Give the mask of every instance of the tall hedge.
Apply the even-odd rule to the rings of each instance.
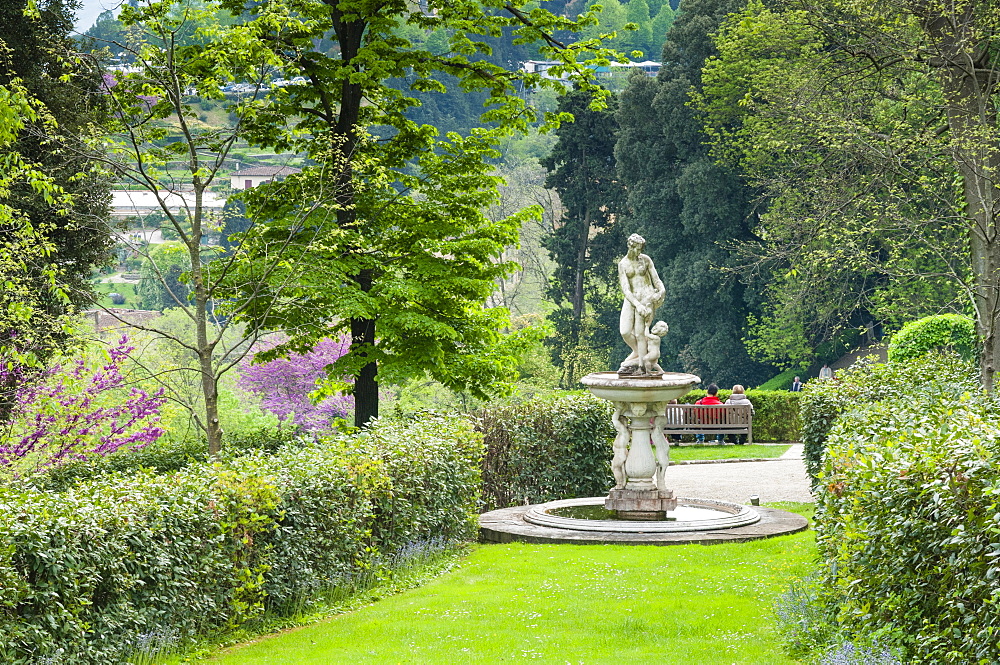
[[[977,391],[968,391],[968,377],[926,374],[929,383],[843,414],[829,432],[826,457],[820,479],[816,518],[819,550],[825,563],[822,585],[835,609],[839,624],[849,635],[870,637],[874,631],[882,642],[900,648],[905,663],[1000,663],[1000,430],[996,425],[1000,412],[995,401]]]
[[[936,386],[946,383],[956,390],[977,390],[978,383],[970,365],[953,354],[932,354],[910,362],[879,363],[875,357],[864,358],[849,368],[838,371],[834,380],[813,380],[804,385],[800,400],[801,439],[804,444],[804,456],[807,470],[814,483],[821,467],[828,434],[838,417],[866,405],[884,401],[888,403],[912,399],[911,395],[936,390]]]
[[[569,393],[561,396],[514,404],[495,405],[480,413],[477,428],[483,434],[484,444],[482,508],[488,510],[526,503],[536,503],[558,499],[605,495],[614,484],[610,465],[615,431],[611,423],[612,404],[586,393]]]
[[[799,406],[800,393],[781,390],[761,390],[749,390],[745,393],[754,406],[753,437],[755,442],[787,442],[800,440],[800,429]],[[692,404],[706,395],[704,390],[690,391],[680,402]],[[720,389],[717,397],[724,402],[731,394],[731,390]]]
[[[457,419],[429,418],[407,426],[383,424],[360,436],[328,440],[302,448],[284,447],[271,454],[258,452],[217,465],[194,463],[172,474],[158,475],[151,471],[106,475],[74,485],[61,492],[0,486],[0,658],[6,663],[30,663],[62,651],[66,663],[121,663],[147,635],[169,632],[182,640],[208,630],[238,626],[270,607],[278,610],[340,582],[415,541],[432,538],[468,539],[475,535],[482,442],[469,423]]]

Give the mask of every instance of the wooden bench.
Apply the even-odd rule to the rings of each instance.
[[[665,435],[698,434],[709,436],[747,434],[747,443],[752,445],[752,407],[745,405],[717,405],[671,404],[667,406],[665,424],[663,428]]]

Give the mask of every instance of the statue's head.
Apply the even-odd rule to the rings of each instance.
[[[662,320],[657,322],[651,327],[650,332],[654,335],[658,337],[662,337],[668,333],[669,329],[668,324]]]
[[[628,238],[627,243],[629,249],[636,248],[641,252],[644,248],[646,242],[644,238],[638,234],[633,234]]]

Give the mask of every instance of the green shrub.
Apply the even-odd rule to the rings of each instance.
[[[474,536],[482,443],[470,423],[458,419],[430,418],[407,426],[383,422],[356,437],[338,436],[323,442],[281,448],[269,454],[258,452],[218,464],[193,463],[174,473],[159,476],[151,471],[100,476],[57,493],[31,488],[0,487],[0,655],[5,663],[30,663],[62,652],[67,663],[123,663],[143,636],[168,634],[183,642],[207,631],[236,627],[259,616],[268,606],[278,612],[295,607],[301,600],[341,584],[416,541],[434,538],[467,539]]]
[[[604,495],[614,484],[610,465],[615,431],[611,423],[612,404],[585,393],[569,393],[561,396],[515,404],[495,405],[481,412],[477,428],[484,437],[482,510],[488,510],[528,503],[536,503],[560,499]]]
[[[848,369],[838,370],[835,381],[812,381],[804,385],[800,400],[801,439],[804,444],[804,456],[807,470],[814,483],[821,467],[828,433],[839,416],[866,405],[884,400],[888,402],[906,398],[900,396],[932,389],[943,381],[956,382],[960,390],[974,390],[978,384],[975,368],[952,354],[938,355],[934,354],[913,362],[892,362],[888,364],[879,363],[875,357],[864,358]]]
[[[836,607],[839,624],[848,635],[867,635],[877,628],[882,642],[900,648],[905,663],[1000,663],[1000,559],[997,555],[1000,529],[1000,430],[995,426],[1000,410],[996,402],[979,391],[967,392],[967,377],[938,376],[939,383],[928,383],[841,415],[829,433],[826,458],[820,478],[816,518],[818,547],[825,562],[823,586]]]
[[[754,442],[783,442],[800,440],[799,401],[801,393],[778,390],[766,390],[756,389],[745,392],[754,406],[753,431]],[[695,390],[690,392],[681,399],[680,403],[693,404],[707,394],[705,390]],[[718,393],[719,400],[725,402],[731,394],[731,390],[721,388]]]
[[[977,339],[974,319],[956,314],[944,314],[925,317],[905,324],[899,332],[892,336],[888,348],[888,357],[890,361],[907,361],[916,359],[932,351],[953,351],[966,360],[971,362],[975,360],[977,353]]]

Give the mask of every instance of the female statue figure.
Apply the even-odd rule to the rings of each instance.
[[[620,318],[620,333],[632,351],[621,365],[619,372],[623,374],[648,374],[655,371],[656,361],[649,363],[648,342],[649,328],[656,309],[663,303],[665,296],[665,288],[657,273],[650,257],[642,253],[646,241],[636,233],[628,237],[628,252],[619,262],[619,279],[624,298]]]

